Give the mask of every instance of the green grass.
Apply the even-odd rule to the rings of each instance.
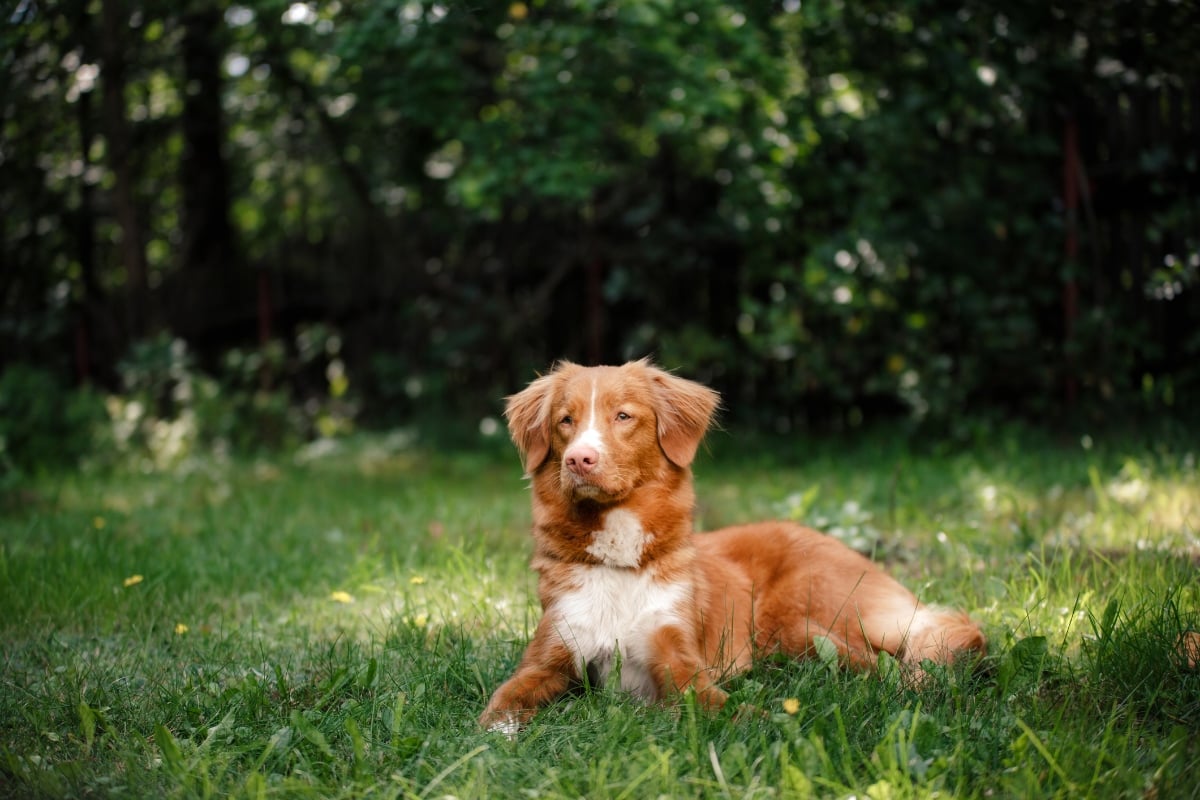
[[[717,434],[697,466],[702,527],[780,515],[815,521],[884,561],[925,599],[966,608],[984,624],[993,652],[978,671],[939,672],[918,692],[904,686],[889,668],[871,676],[839,672],[826,663],[770,661],[731,681],[729,710],[710,716],[685,699],[669,707],[646,707],[603,689],[566,698],[544,711],[515,742],[479,731],[474,721],[491,691],[513,669],[537,615],[529,555],[527,494],[516,457],[495,441],[451,454],[385,437],[361,438],[322,458],[225,463],[205,458],[172,473],[71,473],[30,480],[7,497],[0,519],[0,795],[27,797],[851,797],[1186,797],[1200,795],[1200,672],[1184,663],[1174,644],[1183,630],[1200,629],[1200,482],[1194,444],[1176,439],[1141,444],[1098,438],[1089,448],[1024,433],[987,437],[967,451],[912,450],[901,437],[882,430],[853,439],[764,444]]]

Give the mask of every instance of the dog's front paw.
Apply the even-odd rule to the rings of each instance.
[[[510,740],[515,740],[524,721],[519,713],[513,711],[487,710],[479,719],[480,726],[490,733],[500,733]]]
[[[685,691],[695,697],[697,705],[708,711],[718,711],[724,707],[728,699],[727,693],[714,685],[709,684],[704,686],[691,686]]]

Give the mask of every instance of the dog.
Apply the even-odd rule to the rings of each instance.
[[[883,650],[916,675],[925,660],[946,664],[963,654],[984,655],[986,638],[965,613],[927,605],[866,557],[830,537],[790,522],[761,522],[704,533],[693,532],[694,495],[691,465],[719,405],[719,394],[700,384],[672,375],[644,359],[619,366],[585,367],[565,361],[507,400],[505,418],[531,484],[534,546],[532,567],[539,575],[538,591],[543,614],[514,674],[496,689],[479,720],[484,728],[513,736],[537,711],[574,686],[619,680],[620,688],[653,703],[691,690],[702,707],[716,710],[728,700],[721,681],[750,667],[753,659],[778,652],[800,659],[815,655],[823,640],[835,646],[840,664],[869,670]]]

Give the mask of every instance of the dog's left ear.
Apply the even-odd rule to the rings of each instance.
[[[566,374],[578,368],[569,362],[561,362],[549,373],[536,379],[522,391],[507,398],[505,413],[511,437],[521,456],[526,475],[530,475],[545,462],[549,454],[550,442],[550,417],[555,389]]]
[[[701,384],[674,376],[658,368],[647,366],[653,388],[658,426],[658,439],[664,453],[671,462],[680,467],[686,467],[690,465],[719,405],[719,394]]]

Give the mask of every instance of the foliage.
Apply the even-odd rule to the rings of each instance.
[[[53,372],[27,365],[17,364],[6,368],[0,375],[0,486],[13,481],[20,475],[37,469],[69,466],[87,452],[94,430],[103,418],[103,407],[96,393],[69,389]]]
[[[158,468],[177,466],[184,458],[206,450],[246,452],[291,448],[317,437],[332,438],[352,431],[357,406],[348,393],[350,383],[340,356],[340,336],[330,328],[318,325],[301,329],[291,350],[277,340],[258,350],[246,351],[235,349],[224,354],[215,379],[198,368],[184,340],[163,335],[136,345],[119,367],[125,392],[108,398],[113,446],[117,452],[148,460]]]
[[[824,662],[768,661],[728,684],[739,710],[708,715],[688,700],[649,708],[611,691],[588,691],[547,708],[515,742],[479,731],[474,722],[490,691],[513,669],[536,619],[536,588],[528,570],[528,505],[514,454],[476,447],[457,452],[423,446],[411,436],[352,437],[307,458],[195,459],[195,468],[176,475],[129,470],[47,473],[28,485],[28,502],[0,511],[0,637],[0,788],[13,796],[193,796],[494,797],[498,792],[549,797],[993,797],[1186,797],[1194,793],[1200,762],[1200,673],[1173,649],[1180,632],[1199,627],[1192,520],[1200,509],[1194,435],[1143,442],[1099,436],[1078,448],[1013,428],[962,451],[918,452],[886,428],[850,437],[765,442],[719,435],[698,466],[701,521],[708,528],[791,509],[806,519],[825,518],[851,540],[880,538],[888,567],[927,599],[967,608],[986,628],[992,652],[979,673],[936,671],[919,691],[903,685],[885,659],[876,674],[853,675]]]
[[[1193,2],[1016,3],[1001,10],[972,0],[774,2],[578,0],[547,2],[204,0],[183,5],[67,2],[17,4],[0,39],[0,220],[7,272],[0,286],[0,353],[47,363],[75,354],[76,372],[116,389],[118,361],[136,344],[170,329],[210,369],[227,350],[294,336],[305,324],[335,325],[369,413],[411,415],[421,403],[481,414],[556,357],[612,361],[648,353],[722,388],[735,414],[780,428],[908,414],[941,426],[970,409],[1038,417],[1180,411],[1180,399],[1199,387],[1200,165],[1194,144],[1200,22]],[[1065,141],[1076,130],[1082,171],[1064,179]],[[248,403],[246,413],[278,418],[282,409]],[[227,192],[205,177],[228,174]]]

